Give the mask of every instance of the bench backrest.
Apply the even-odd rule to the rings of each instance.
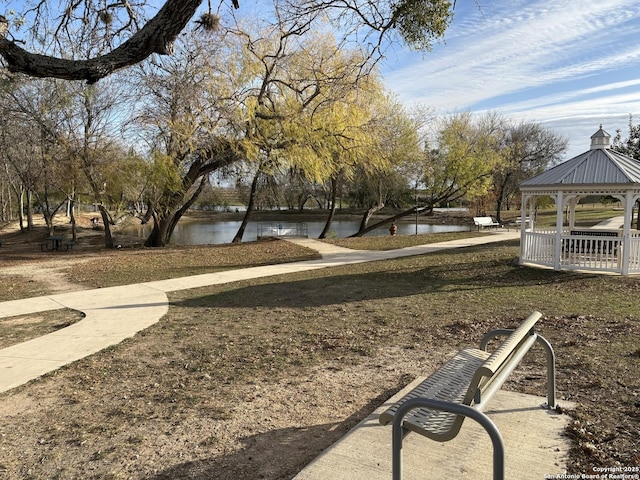
[[[523,357],[535,342],[537,337],[534,327],[543,314],[536,311],[528,316],[500,345],[482,365],[476,371],[463,402],[468,405],[475,404],[476,408],[481,409],[483,404],[487,402],[506,380],[509,375],[517,366]]]

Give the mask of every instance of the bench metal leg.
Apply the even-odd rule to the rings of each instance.
[[[547,407],[553,410],[556,406],[556,380],[555,357],[554,351],[550,343],[542,336],[536,333],[536,342],[540,344],[545,350],[547,366]],[[480,343],[480,349],[486,351],[488,343],[494,338],[501,335],[509,335],[514,331],[511,329],[496,329],[485,334]]]
[[[504,444],[501,436],[496,426],[485,414],[466,405],[447,402],[423,397],[410,399],[400,405],[397,410],[393,421],[392,436],[392,444],[393,480],[402,480],[402,446],[403,432],[402,423],[404,418],[410,410],[422,407],[445,411],[468,417],[477,421],[488,433],[491,439],[493,446],[493,480],[504,480]]]

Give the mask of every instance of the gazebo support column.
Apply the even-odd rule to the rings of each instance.
[[[535,231],[536,215],[536,205],[538,200],[538,196],[534,195],[529,197],[529,212],[528,214],[530,231]],[[523,223],[525,220],[523,218]],[[526,230],[526,225],[525,228]]]
[[[561,270],[560,266],[562,245],[563,215],[564,206],[563,191],[561,190],[557,192],[555,200],[556,200],[556,234],[554,254],[554,270]]]
[[[574,195],[570,197],[568,197],[564,200],[569,204],[569,214],[568,225],[570,231],[575,229],[576,208],[579,202],[585,195]]]
[[[525,257],[526,229],[526,225],[524,220],[526,216],[527,207],[529,199],[529,195],[523,194],[521,197],[521,220],[522,218],[520,229],[521,229],[520,236],[521,241],[520,242],[520,251],[519,256],[521,262]]]
[[[627,191],[625,195],[625,210],[623,231],[622,250],[622,256],[621,275],[625,276],[629,274],[629,262],[631,246],[631,225],[633,213],[634,197],[633,192]]]

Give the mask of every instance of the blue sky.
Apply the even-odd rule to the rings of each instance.
[[[600,125],[613,136],[619,127],[626,139],[629,114],[634,114],[634,124],[640,123],[640,2],[625,0],[480,0],[480,8],[472,0],[458,0],[452,25],[447,31],[444,42],[435,46],[432,52],[418,53],[398,48],[389,52],[381,68],[388,89],[396,94],[400,102],[407,106],[420,105],[433,108],[440,114],[465,111],[482,113],[488,110],[496,111],[512,119],[536,122],[570,139],[565,158],[570,158],[589,149],[590,137]]]
[[[634,114],[634,124],[640,123],[640,3],[636,0],[457,0],[454,19],[442,43],[436,44],[432,52],[415,52],[396,46],[386,52],[388,57],[379,65],[387,87],[408,107],[419,105],[432,108],[439,114],[466,111],[482,113],[488,110],[496,111],[516,121],[534,121],[568,138],[569,144],[565,158],[570,158],[589,149],[589,138],[601,125],[613,136],[619,127],[626,138],[629,114]],[[24,0],[0,0],[1,7],[21,5]]]

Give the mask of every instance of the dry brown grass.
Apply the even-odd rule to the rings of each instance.
[[[215,286],[172,294],[170,313],[157,324],[129,340],[0,396],[2,451],[0,477],[13,480],[25,478],[288,479],[413,376],[427,374],[460,347],[477,344],[483,333],[493,328],[514,326],[534,308],[544,313],[539,330],[555,346],[558,362],[558,390],[561,398],[578,403],[568,433],[573,440],[569,466],[570,472],[587,473],[595,466],[639,465],[640,412],[639,381],[640,316],[637,300],[640,290],[640,279],[555,272],[516,267],[517,242],[512,242]],[[542,355],[532,355],[505,388],[543,395],[545,376]],[[172,258],[184,260],[186,272],[194,265],[186,250]],[[281,242],[273,242],[273,251],[258,254],[279,259]],[[135,258],[113,268],[123,271],[130,262],[142,268],[143,261]],[[106,261],[100,276],[110,276]],[[253,244],[243,247],[260,251],[262,246]]]

